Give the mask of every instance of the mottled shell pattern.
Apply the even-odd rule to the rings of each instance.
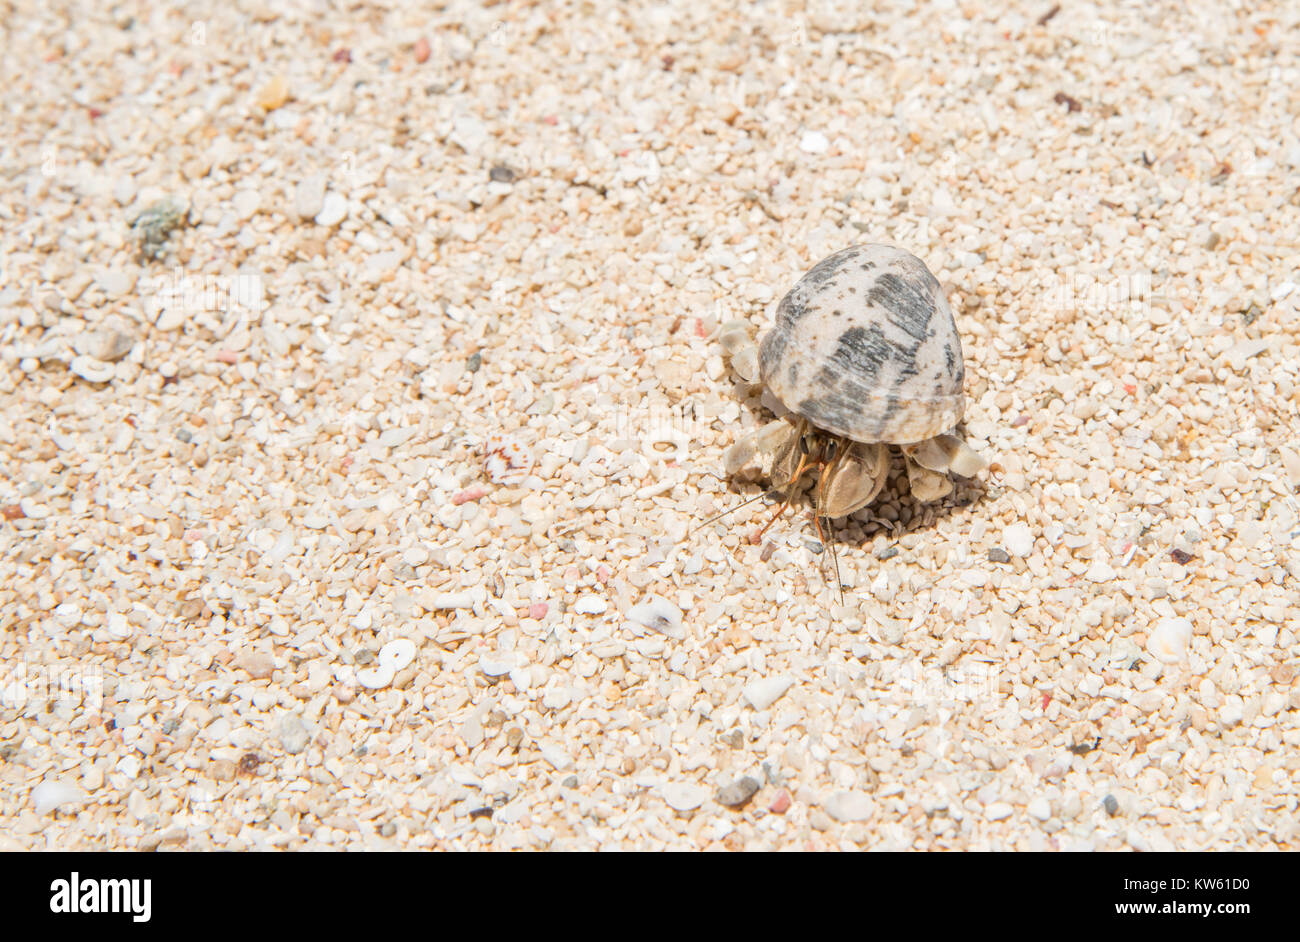
[[[918,257],[893,246],[866,243],[836,252],[812,268],[779,303],[773,328],[762,339],[758,355],[761,381],[786,408],[823,430],[861,442],[882,442],[901,445],[921,442],[953,429],[964,415],[962,351],[952,312],[935,277]]]

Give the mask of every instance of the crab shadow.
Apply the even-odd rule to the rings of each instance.
[[[939,501],[925,503],[912,496],[905,470],[897,467],[901,460],[894,456],[895,467],[881,493],[873,504],[835,524],[831,529],[838,545],[863,548],[884,536],[887,544],[895,543],[913,532],[932,530],[944,519],[963,515],[992,496],[988,484],[982,479],[953,476],[954,489]],[[895,520],[881,513],[886,508],[892,509]]]
[[[954,489],[941,500],[926,503],[913,498],[901,456],[891,451],[891,470],[884,486],[871,505],[845,518],[829,521],[822,518],[821,531],[826,543],[845,548],[864,549],[877,542],[882,544],[876,554],[881,558],[889,558],[897,553],[884,554],[904,537],[914,532],[930,530],[947,518],[963,515],[995,494],[983,479],[953,477]],[[817,540],[811,512],[812,506],[809,493],[805,489],[790,502],[797,514],[796,518],[787,520],[787,526],[799,520],[807,524],[805,546],[818,555],[827,547]],[[786,498],[782,491],[770,489],[759,495],[749,492],[750,500],[764,499],[763,506],[773,511]],[[727,489],[740,496],[760,480],[732,479]]]

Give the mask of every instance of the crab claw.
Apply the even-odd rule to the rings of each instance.
[[[723,464],[728,475],[733,475],[758,459],[764,459],[778,449],[782,443],[794,433],[791,426],[783,420],[778,419],[745,434],[723,452]]]
[[[953,491],[953,483],[945,473],[926,468],[920,464],[909,454],[905,451],[904,456],[911,494],[919,501],[927,503],[940,499]]]
[[[904,454],[923,469],[944,474],[951,471],[965,477],[971,477],[987,466],[987,462],[976,452],[955,436],[945,434],[911,445],[903,446]]]

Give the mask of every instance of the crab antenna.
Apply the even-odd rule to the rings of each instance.
[[[838,564],[838,557],[833,540],[823,544],[830,548],[839,596],[841,606],[845,603],[842,581]],[[830,528],[830,521],[827,517],[828,531]]]
[[[764,491],[753,497],[748,499],[737,505],[713,516],[692,528],[688,531],[688,535],[695,532],[701,528],[726,516],[746,506],[767,496],[771,491]]]
[[[813,518],[818,537],[824,547],[830,550],[841,605],[844,604],[843,587],[838,564],[838,557],[833,544],[828,542],[821,526],[821,518],[814,509]],[[827,528],[830,529],[830,518],[827,516]]]
[[[821,471],[814,500],[814,509],[813,516],[815,527],[822,545],[830,550],[841,605],[844,604],[843,586],[838,563],[838,557],[833,543],[827,541],[820,524],[820,518],[817,512],[819,506],[823,501],[826,483],[830,474],[846,451],[842,452],[837,448],[837,440],[833,439],[827,445],[826,454],[820,464]],[[827,517],[827,530],[831,526],[830,517]]]

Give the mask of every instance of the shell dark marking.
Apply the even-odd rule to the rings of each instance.
[[[929,324],[936,310],[933,296],[926,285],[889,273],[884,273],[868,293],[868,300],[884,309],[889,320],[919,342],[924,340],[929,334]]]

